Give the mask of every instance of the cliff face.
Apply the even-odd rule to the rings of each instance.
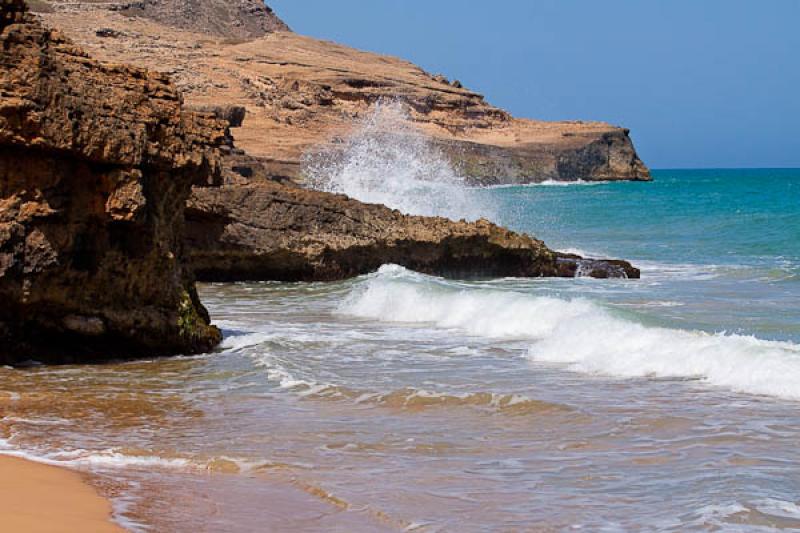
[[[21,0],[4,0],[0,4],[0,301],[0,365],[30,359],[65,362],[125,356],[194,353],[208,350],[220,340],[219,330],[209,325],[208,314],[198,301],[191,276],[181,263],[183,211],[192,183],[214,183],[220,176],[216,147],[227,142],[224,128],[213,116],[184,112],[178,92],[165,76],[127,67],[103,65],[93,61],[59,33],[45,29],[26,10]]]
[[[186,95],[187,103],[199,106],[239,105],[247,108],[247,120],[234,132],[239,146],[260,160],[266,172],[302,181],[304,154],[326,148],[336,149],[338,140],[347,135],[380,99],[406,101],[414,124],[442,148],[456,166],[478,183],[522,183],[546,180],[649,180],[648,168],[639,159],[626,129],[596,122],[548,122],[518,119],[486,102],[483,96],[439,75],[433,75],[408,62],[395,58],[369,53],[283,31],[272,32],[246,42],[221,39],[211,23],[195,23],[208,17],[193,17],[194,11],[175,10],[180,0],[151,3],[164,7],[146,7],[139,10],[143,16],[135,17],[136,9],[110,10],[107,4],[78,3],[50,0],[51,13],[41,15],[103,59],[131,63],[170,74]],[[218,10],[218,0],[196,0],[191,4],[204,12]],[[251,20],[238,12],[234,1],[219,22],[238,16],[239,25]],[[169,16],[152,15],[159,10],[168,10]],[[225,27],[236,27],[235,22],[225,22]]]
[[[639,278],[639,271],[624,261],[585,260],[577,256],[554,253],[540,241],[525,235],[515,233],[485,221],[455,222],[442,218],[407,216],[380,205],[365,204],[342,196],[273,183],[265,182],[258,185],[196,188],[187,206],[187,259],[201,281],[265,280],[298,281],[324,281],[339,280],[371,272],[388,263],[398,264],[419,272],[456,278],[575,276]]]

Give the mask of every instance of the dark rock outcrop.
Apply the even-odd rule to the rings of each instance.
[[[484,220],[472,223],[451,221],[443,218],[408,216],[380,205],[365,204],[346,197],[274,183],[263,182],[257,185],[231,185],[219,188],[195,188],[186,210],[187,229],[186,233],[187,257],[198,278],[207,281],[263,280],[299,281],[327,281],[344,279],[376,270],[383,264],[395,263],[420,272],[462,279],[509,276],[524,277],[552,276],[639,277],[639,271],[624,261],[584,260],[580,257],[553,252],[539,240],[501,228]]]
[[[522,184],[552,180],[557,181],[613,181],[618,180],[647,181],[651,179],[649,170],[641,160],[635,150],[627,129],[610,127],[609,131],[562,133],[560,139],[553,139],[545,136],[532,142],[502,147],[462,141],[455,143],[448,141],[437,141],[438,147],[454,161],[463,174],[471,179],[472,183],[481,185]]]
[[[214,184],[221,174],[216,147],[228,142],[224,125],[209,114],[183,112],[181,98],[166,76],[134,68],[96,63],[57,32],[43,28],[19,0],[1,0],[0,5],[0,301],[0,364],[12,364],[29,359],[53,362],[100,360],[117,357],[203,352],[210,349],[221,339],[196,295],[193,280],[182,262],[182,234],[184,206],[193,183]]]

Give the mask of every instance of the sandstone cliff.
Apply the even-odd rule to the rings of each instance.
[[[380,99],[399,99],[410,105],[412,121],[447,153],[456,166],[478,183],[520,183],[547,180],[649,180],[649,171],[636,154],[628,130],[596,122],[548,122],[518,119],[486,102],[483,96],[439,75],[432,75],[405,60],[369,53],[283,31],[268,31],[259,38],[243,41],[219,36],[257,37],[262,30],[235,33],[236,23],[246,26],[251,18],[241,15],[249,1],[194,0],[189,11],[177,9],[189,0],[142,1],[143,8],[120,9],[120,1],[97,3],[56,0],[39,0],[48,23],[61,29],[101,59],[134,64],[170,74],[186,95],[187,104],[203,106],[238,105],[247,107],[248,119],[234,132],[238,145],[261,162],[265,173],[303,180],[303,155],[324,146],[333,148]],[[214,26],[208,13],[221,13]]]
[[[207,281],[264,280],[299,281],[327,281],[344,279],[374,271],[386,263],[398,264],[419,272],[457,278],[576,276],[639,278],[639,271],[624,261],[585,260],[577,256],[554,253],[540,241],[502,228],[483,220],[473,223],[452,221],[442,218],[407,216],[380,205],[365,204],[346,197],[263,181],[260,185],[196,188],[187,206],[187,258],[199,279]]]
[[[0,365],[32,359],[60,362],[125,356],[204,352],[221,340],[197,298],[192,279],[182,263],[183,208],[193,183],[213,183],[221,177],[215,147],[227,143],[225,127],[210,115],[183,112],[180,94],[165,76],[133,68],[96,63],[57,32],[45,29],[27,12],[21,0],[1,0],[0,5],[0,301]]]

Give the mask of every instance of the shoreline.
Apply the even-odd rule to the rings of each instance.
[[[17,457],[0,455],[0,514],[4,528],[19,533],[40,533],[60,531],[90,531],[98,533],[121,533],[126,530],[112,521],[112,506],[110,501],[100,496],[97,491],[82,479],[79,473],[61,467],[48,465]]]

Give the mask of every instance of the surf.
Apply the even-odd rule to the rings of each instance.
[[[466,335],[493,339],[529,341],[527,355],[531,362],[558,364],[571,371],[624,378],[663,378],[692,379],[737,392],[800,400],[800,346],[794,343],[759,339],[753,336],[647,326],[632,319],[613,309],[584,298],[568,299],[530,294],[522,291],[453,282],[412,272],[398,266],[389,265],[362,279],[338,308],[338,312],[348,316],[385,322],[427,324],[454,330]]]

